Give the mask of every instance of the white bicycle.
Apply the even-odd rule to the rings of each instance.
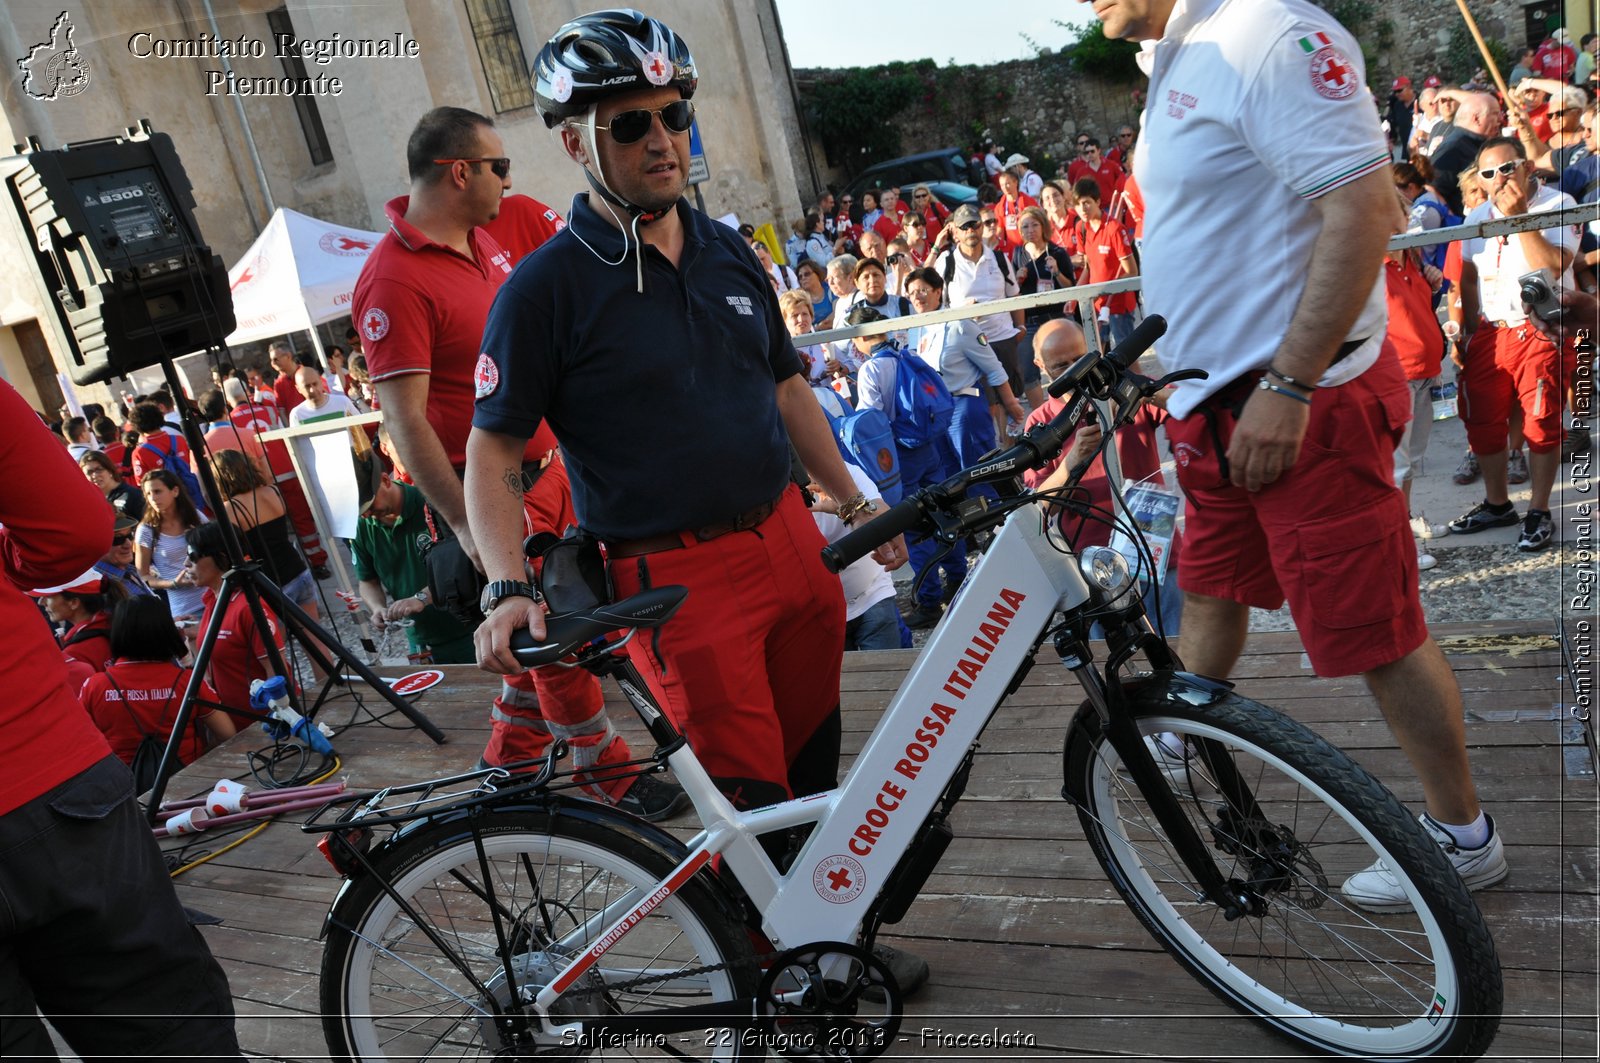
[[[1308,729],[1216,681],[1188,673],[1144,616],[1137,585],[1122,554],[1095,546],[1076,553],[1034,495],[968,499],[970,485],[1002,482],[1058,453],[1092,398],[1119,411],[1105,442],[1160,385],[1126,369],[1165,327],[1154,317],[1113,353],[1088,355],[1050,387],[1073,398],[1061,415],[999,455],[913,496],[826,552],[839,568],[901,531],[925,530],[952,544],[979,530],[998,530],[838,789],[742,813],[727,802],[617,646],[639,630],[667,623],[687,592],[671,586],[550,618],[546,642],[517,649],[529,666],[572,660],[618,682],[658,747],[621,771],[674,770],[705,827],[687,842],[608,806],[568,796],[559,750],[530,777],[480,772],[366,795],[312,818],[325,853],[347,877],[328,915],[321,987],[326,1038],[335,1057],[361,1060],[579,1058],[869,1058],[892,1046],[904,1009],[893,975],[870,948],[879,929],[903,917],[951,839],[948,815],[962,794],[983,729],[1047,642],[1082,683],[1086,701],[1064,714],[1063,797],[1076,808],[1094,855],[1138,919],[1175,959],[1224,1001],[1310,1050],[1375,1059],[1481,1055],[1498,1029],[1503,987],[1494,945],[1477,907],[1434,841],[1380,783]],[[1341,897],[1342,880],[1381,858],[1395,871],[1412,910],[1370,914]],[[1106,630],[1107,660],[1096,668],[1087,632],[1095,620]],[[1082,496],[1067,487],[1055,500],[1069,506]]]

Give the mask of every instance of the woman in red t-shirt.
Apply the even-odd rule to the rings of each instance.
[[[104,670],[110,657],[109,630],[111,623],[111,609],[128,595],[120,583],[102,577],[100,572],[92,569],[71,584],[32,590],[29,594],[39,599],[50,621],[68,626],[60,641],[63,659],[80,662],[97,672]]]
[[[83,684],[80,699],[118,757],[131,765],[144,735],[154,735],[165,742],[174,726],[192,670],[180,666],[176,660],[188,650],[164,603],[150,595],[119,602],[111,622],[110,642],[112,661],[105,671],[93,675]],[[209,685],[201,684],[198,698],[213,705],[196,705],[189,730],[177,750],[181,764],[189,764],[210,746],[235,734],[235,726],[228,714],[213,707],[218,697]],[[201,730],[209,734],[209,742],[202,737]]]

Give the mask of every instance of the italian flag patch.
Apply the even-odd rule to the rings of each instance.
[[[1331,46],[1332,42],[1328,36],[1321,31],[1309,37],[1300,38],[1297,43],[1304,53],[1311,54],[1323,47]]]

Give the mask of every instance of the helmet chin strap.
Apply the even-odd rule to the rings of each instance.
[[[624,260],[629,249],[630,241],[635,250],[637,290],[642,295],[644,288],[642,241],[639,234],[640,227],[662,218],[675,209],[676,203],[656,211],[649,211],[624,199],[613,191],[605,177],[596,142],[596,109],[590,106],[585,120],[578,128],[579,135],[592,166],[584,165],[585,177],[593,190],[598,194],[624,233]],[[629,217],[628,223],[619,217],[615,208],[621,208]]]

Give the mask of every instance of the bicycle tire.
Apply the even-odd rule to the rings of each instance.
[[[1086,710],[1077,721],[1084,737],[1069,744],[1068,781],[1084,797],[1078,812],[1094,854],[1124,900],[1157,941],[1203,984],[1232,1006],[1314,1051],[1379,1059],[1481,1055],[1498,1029],[1502,1002],[1501,973],[1492,938],[1474,901],[1438,846],[1386,788],[1335,747],[1275,710],[1228,693],[1199,707],[1146,690],[1133,695],[1131,713],[1142,735],[1169,732],[1217,744],[1185,743],[1192,759],[1172,789],[1229,881],[1255,882],[1266,903],[1264,911],[1227,922],[1220,908],[1203,897],[1102,731],[1097,714]],[[1412,899],[1413,910],[1374,914],[1347,902],[1338,891],[1343,879],[1380,858],[1387,861]],[[1260,818],[1229,817],[1211,754],[1222,747],[1259,804]]]
[[[381,886],[389,881],[503,1007],[511,997],[473,835],[465,821],[425,826],[376,860],[372,871],[356,879],[334,906],[320,972],[324,1034],[333,1057],[359,1061],[518,1058],[488,1016],[491,1010],[480,991]],[[537,992],[571,956],[583,951],[606,929],[593,915],[629,893],[640,899],[677,864],[679,858],[648,839],[612,825],[531,809],[497,811],[478,823],[518,980]],[[629,931],[554,1007],[555,1019],[753,998],[760,977],[749,938],[734,912],[701,880],[691,879]],[[709,1028],[702,1036],[662,1035],[669,1048],[692,1058],[752,1059],[735,1029],[716,1039]],[[644,1038],[572,1047],[572,1058],[651,1058],[672,1053]],[[535,1054],[561,1056],[561,1041],[541,1036]],[[630,989],[623,984],[643,977],[656,979]],[[707,965],[724,965],[709,973],[694,970]]]

